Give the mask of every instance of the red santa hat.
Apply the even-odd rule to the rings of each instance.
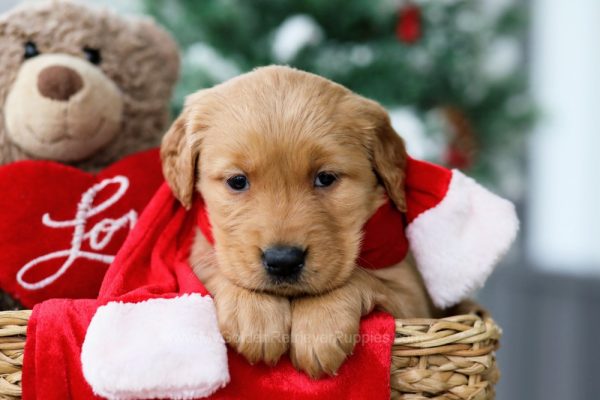
[[[406,235],[412,252],[430,295],[436,305],[443,308],[451,306],[466,298],[483,285],[497,263],[509,248],[516,236],[519,226],[517,214],[512,203],[492,193],[458,170],[449,170],[427,162],[409,159],[407,164],[405,188],[407,203],[407,220]]]

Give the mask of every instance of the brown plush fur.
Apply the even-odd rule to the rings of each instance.
[[[360,318],[377,306],[399,317],[426,317],[432,315],[431,304],[419,275],[408,259],[384,271],[370,272],[356,266],[363,225],[385,199],[385,191],[399,208],[404,210],[403,169],[406,158],[403,141],[392,129],[387,113],[381,106],[321,77],[289,68],[274,66],[259,69],[189,97],[184,110],[163,140],[162,150],[164,173],[175,194],[185,206],[190,206],[194,191],[199,191],[204,198],[213,228],[215,244],[213,249],[199,233],[190,258],[197,274],[214,296],[221,330],[227,341],[249,360],[273,363],[288,350],[295,365],[315,378],[323,373],[334,374],[355,345]],[[293,245],[308,249],[304,267],[298,283],[274,283],[266,273],[261,260],[261,250],[277,244]],[[228,178],[241,172],[249,178],[250,186],[246,192],[234,192],[225,184]],[[317,188],[312,184],[319,171],[333,172],[340,178],[329,188]]]
[[[98,10],[87,6],[66,1],[50,1],[37,4],[28,4],[17,8],[0,17],[0,46],[2,53],[0,84],[0,109],[2,113],[0,125],[0,165],[22,159],[39,158],[16,145],[7,134],[5,122],[8,118],[4,104],[24,62],[24,44],[29,41],[34,42],[42,55],[56,54],[74,57],[87,62],[83,48],[87,47],[101,50],[102,63],[97,67],[108,81],[114,83],[121,95],[123,105],[116,136],[85,160],[74,160],[72,164],[90,170],[98,169],[128,154],[157,145],[164,128],[168,121],[168,106],[172,90],[178,75],[179,59],[177,47],[169,35],[149,20],[122,17],[107,10]],[[37,107],[31,107],[31,115],[19,116],[19,119],[33,117],[55,122],[56,115],[39,116],[44,112]]]

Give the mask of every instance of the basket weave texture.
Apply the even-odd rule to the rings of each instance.
[[[488,315],[472,313],[439,319],[396,319],[396,336],[392,350],[391,377],[391,398],[406,400],[490,400],[494,398],[494,387],[499,375],[496,365],[494,352],[498,345],[501,330]],[[21,400],[21,375],[27,323],[32,311],[0,311],[0,400]]]
[[[21,398],[21,373],[23,362],[23,355],[25,343],[25,337],[28,320],[32,312],[28,310],[22,310],[20,311],[4,311],[0,312],[0,399],[5,400],[17,400]]]
[[[494,386],[499,377],[495,356],[501,331],[494,321],[484,313],[473,313],[447,317],[440,319],[412,319],[396,320],[396,336],[392,350],[391,381],[391,399],[414,400],[489,400],[495,397]]]

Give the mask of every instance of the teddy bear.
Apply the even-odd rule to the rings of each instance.
[[[0,77],[0,165],[22,159],[47,159],[70,163],[87,170],[100,168],[128,154],[157,145],[169,118],[168,102],[178,76],[179,64],[178,48],[170,36],[149,19],[125,18],[107,10],[97,10],[84,5],[65,1],[52,1],[39,4],[17,7],[0,18],[0,48],[2,52],[2,73]]]
[[[96,173],[128,155],[156,147],[170,118],[169,102],[179,71],[179,50],[171,36],[149,18],[122,16],[106,9],[99,9],[69,1],[61,0],[20,5],[0,17],[0,49],[2,53],[0,85],[0,170],[4,172],[23,160],[50,160],[88,172]],[[137,215],[142,207],[162,180],[157,151],[144,160],[151,159],[153,179],[151,184],[146,177],[141,177],[138,184],[147,186],[144,200],[131,209]],[[97,244],[114,234],[117,217],[99,221]],[[0,309],[13,308],[12,300],[6,294],[0,303]],[[20,207],[14,206],[15,211],[23,209],[22,193],[12,193]],[[6,241],[0,236],[0,263],[8,261],[1,259],[6,251],[3,247]],[[23,180],[24,173],[17,171],[8,179],[12,185],[16,178]],[[25,183],[30,193],[37,190],[35,183]],[[130,161],[132,171],[146,169]],[[59,179],[59,186],[67,187],[68,177]],[[51,168],[44,163],[35,168]],[[119,181],[109,181],[115,188]],[[8,191],[22,190],[9,186]],[[127,182],[129,189],[133,190],[133,183]],[[0,288],[5,289],[5,282],[0,282]]]

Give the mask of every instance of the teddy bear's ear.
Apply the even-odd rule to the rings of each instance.
[[[180,53],[178,45],[170,34],[158,25],[150,18],[138,18],[136,26],[136,33],[150,43],[156,59],[160,60],[162,74],[163,72],[162,80],[174,85],[179,76],[180,58]]]
[[[10,11],[8,12],[0,15],[0,38],[6,38],[6,37],[9,33],[11,29],[10,29],[9,25],[11,21],[11,18],[14,13],[14,11]]]

